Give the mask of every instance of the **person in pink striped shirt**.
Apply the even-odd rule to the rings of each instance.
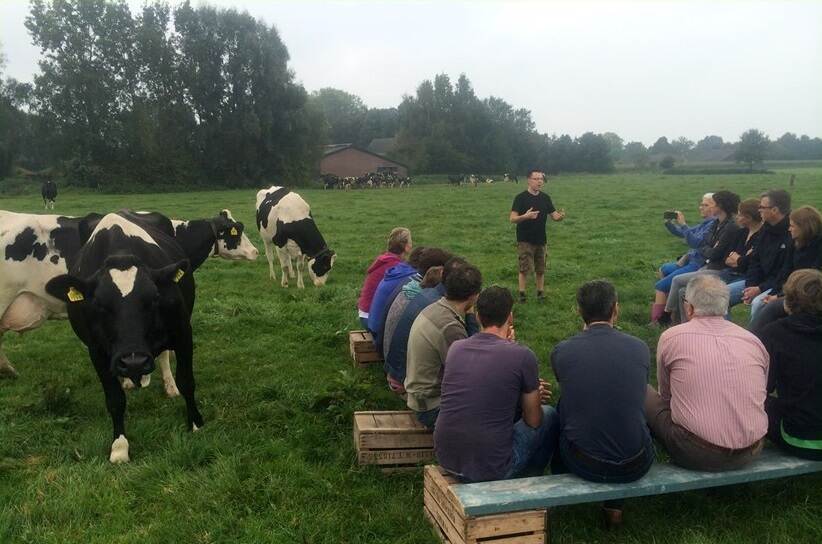
[[[729,292],[727,285],[714,275],[695,276],[686,288],[685,309],[689,322],[667,329],[660,337],[657,352],[657,377],[659,392],[648,386],[645,407],[646,417],[652,432],[669,453],[674,463],[689,469],[707,471],[721,471],[741,468],[754,459],[761,451],[768,424],[765,406],[769,358],[767,351],[756,336],[724,318],[728,308]]]

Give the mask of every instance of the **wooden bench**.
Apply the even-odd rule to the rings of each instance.
[[[422,462],[429,462],[434,459],[433,438],[432,432],[419,422],[412,411],[373,411],[369,412],[355,412],[353,429],[355,447],[359,465],[378,465],[383,472],[414,469]]]
[[[382,358],[378,352],[370,332],[363,330],[349,331],[349,339],[350,351],[355,367],[362,367],[377,363],[383,362]]]
[[[744,469],[718,473],[690,471],[670,464],[655,464],[646,476],[636,482],[625,484],[602,484],[589,482],[570,474],[468,484],[458,484],[439,467],[429,465],[424,468],[424,511],[444,542],[452,544],[482,543],[497,544],[542,543],[548,541],[548,511],[552,507],[685,491],[779,478],[822,471],[822,462],[807,461],[766,448],[758,459]]]

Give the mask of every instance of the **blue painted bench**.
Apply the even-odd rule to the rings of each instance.
[[[822,471],[822,462],[807,461],[766,448],[757,460],[744,469],[717,473],[692,471],[668,464],[655,464],[646,476],[635,482],[627,484],[602,484],[589,482],[570,474],[468,484],[458,484],[439,467],[431,465],[425,467],[424,480],[424,502],[425,514],[439,533],[443,541],[450,544],[473,544],[487,542],[491,544],[530,544],[543,543],[548,540],[548,509],[558,506],[646,496],[759,481]]]

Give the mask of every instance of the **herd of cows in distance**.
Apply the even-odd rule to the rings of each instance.
[[[0,376],[13,377],[17,374],[2,350],[2,335],[7,331],[24,332],[40,327],[47,319],[68,318],[76,335],[85,345],[102,386],[113,425],[113,437],[109,460],[113,463],[129,462],[129,447],[124,424],[126,401],[124,389],[147,386],[155,365],[159,365],[167,395],[184,397],[188,429],[196,432],[204,423],[195,398],[191,320],[196,290],[194,274],[209,256],[254,261],[260,254],[244,233],[244,226],[226,209],[211,219],[173,220],[159,213],[125,210],[103,215],[94,212],[82,217],[28,214],[0,210]],[[310,206],[296,193],[275,185],[256,193],[256,225],[264,241],[271,279],[277,278],[272,264],[275,251],[280,261],[283,287],[296,272],[298,287],[303,287],[302,270],[304,266],[315,286],[324,286],[337,255],[327,246],[310,213]],[[44,206],[53,208],[57,190],[47,200],[45,183],[43,189]],[[169,352],[175,353],[176,373],[171,375]]]

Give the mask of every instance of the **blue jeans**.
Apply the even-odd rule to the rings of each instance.
[[[434,431],[437,418],[440,411],[439,407],[423,412],[414,412],[419,422],[429,429]]]
[[[369,319],[360,317],[359,319],[363,330],[368,330],[368,320]]]
[[[607,483],[626,483],[636,481],[646,474],[654,462],[655,452],[652,440],[648,443],[642,452],[628,462],[616,463],[594,457],[577,449],[565,436],[561,435],[559,441],[559,451],[561,463],[552,464],[552,473],[560,473],[568,471],[588,481]]]
[[[750,320],[753,321],[758,312],[765,306],[763,299],[771,293],[772,289],[767,289],[769,290],[764,291],[754,298],[751,302],[751,311]]]
[[[515,423],[513,433],[513,440],[512,463],[504,479],[517,478],[532,474],[541,476],[550,460],[556,447],[559,430],[559,414],[552,406],[542,405],[543,414],[542,421],[539,427],[535,429],[530,427],[521,419]]]
[[[729,309],[734,306],[742,302],[742,295],[745,288],[745,281],[743,276],[736,274],[726,273],[724,270],[720,277],[727,283],[730,292]]]
[[[656,282],[655,287],[656,290],[664,293],[669,293],[673,279],[678,275],[695,271],[701,268],[697,265],[690,262],[681,267],[677,266],[676,263],[664,263],[660,269],[664,275],[664,277]]]

